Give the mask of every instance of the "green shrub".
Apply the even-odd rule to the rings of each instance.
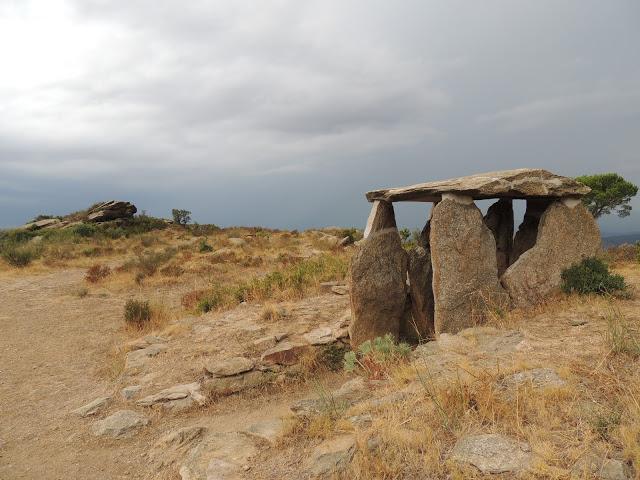
[[[364,372],[369,378],[376,379],[382,379],[388,371],[390,366],[404,361],[408,359],[411,353],[411,349],[409,345],[405,343],[396,344],[392,335],[388,334],[383,337],[376,337],[373,341],[369,340],[361,344],[356,351],[347,352],[344,356],[343,366],[347,372],[360,371]]]
[[[213,247],[208,244],[205,239],[201,239],[199,243],[199,247],[198,248],[200,253],[205,253],[213,251]]]
[[[614,293],[622,291],[626,289],[624,278],[620,275],[610,273],[607,265],[600,259],[594,257],[592,258],[587,258],[565,270],[561,273],[562,285],[562,290],[567,293],[574,293],[584,294],[595,293],[599,294]]]
[[[20,268],[28,266],[31,262],[39,256],[39,252],[35,248],[28,246],[24,246],[13,244],[9,244],[2,247],[1,256],[9,265]]]
[[[95,225],[87,223],[81,223],[71,228],[72,233],[79,237],[85,238],[94,237],[99,229]]]
[[[124,309],[124,319],[127,324],[140,328],[147,324],[151,319],[151,309],[148,301],[144,301],[129,299],[126,303]]]

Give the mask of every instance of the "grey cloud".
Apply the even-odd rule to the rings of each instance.
[[[77,42],[90,33],[97,38],[71,73],[27,86],[0,83],[0,179],[21,189],[9,189],[0,181],[1,225],[17,224],[40,210],[76,209],[101,198],[123,196],[152,213],[166,215],[172,206],[190,207],[198,221],[296,227],[337,223],[360,224],[367,216],[363,193],[368,189],[510,167],[539,166],[570,175],[614,169],[639,183],[638,156],[640,58],[637,2],[570,1],[552,5],[546,2],[386,1],[268,1],[260,2],[59,0],[69,6],[67,19]],[[425,221],[425,205],[398,207],[401,222],[416,227]],[[607,230],[640,229],[640,212],[624,222],[608,219],[602,224]],[[0,11],[0,15],[33,15],[42,0],[30,5],[19,2]]]

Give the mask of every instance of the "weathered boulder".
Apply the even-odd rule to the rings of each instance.
[[[590,188],[571,178],[557,175],[542,169],[523,168],[511,170],[491,172],[397,188],[385,189],[369,192],[365,195],[370,202],[377,201],[393,202],[398,201],[428,201],[433,202],[441,199],[442,195],[451,194],[468,196],[476,199],[499,198],[513,198],[582,196],[590,192]]]
[[[498,276],[501,276],[510,264],[510,256],[513,245],[514,225],[514,217],[512,203],[511,199],[501,199],[490,206],[484,218],[486,224],[493,233],[496,244],[496,255],[498,272]]]
[[[137,212],[137,208],[132,204],[128,202],[111,200],[106,202],[100,203],[92,207],[87,214],[87,220],[93,222],[104,222],[118,219],[131,218]]]
[[[615,459],[610,459],[599,456],[593,453],[588,453],[577,460],[571,471],[571,479],[596,478],[602,480],[628,480],[632,478],[631,470],[626,464],[619,460]]]
[[[308,342],[311,345],[322,345],[331,343],[335,342],[336,338],[334,337],[332,329],[329,327],[323,326],[325,327],[318,327],[310,331],[303,335],[304,340]]]
[[[408,267],[409,291],[411,302],[411,315],[407,323],[407,316],[400,327],[401,336],[409,340],[416,341],[427,339],[434,334],[434,303],[432,285],[432,279],[433,273],[431,263],[430,253],[425,248],[418,246],[408,252]]]
[[[243,469],[250,457],[255,456],[258,452],[251,437],[238,432],[230,432],[228,433],[212,433],[203,438],[198,445],[188,453],[179,470],[182,480],[240,480],[245,478]]]
[[[480,211],[470,198],[446,196],[434,209],[431,221],[430,243],[433,272],[434,314],[436,335],[443,332],[456,333],[465,328],[470,327],[484,320],[487,310],[498,307],[503,308],[509,299],[498,281],[495,242],[493,235],[484,222]]]
[[[530,385],[535,388],[556,388],[563,387],[566,383],[557,373],[556,371],[550,368],[536,368],[515,373],[504,377],[500,382],[501,387],[509,389],[514,389],[526,385]]]
[[[167,349],[166,344],[154,344],[144,348],[127,352],[125,363],[125,370],[128,370],[143,367],[149,360],[151,358],[156,356]]]
[[[351,461],[356,449],[355,435],[342,435],[323,442],[314,449],[309,460],[309,464],[308,471],[312,478],[319,478],[331,475],[345,469]]]
[[[293,365],[297,363],[300,356],[308,349],[308,345],[304,343],[292,342],[283,342],[264,352],[261,357],[262,361],[268,364],[276,364],[288,366],[289,365]]]
[[[111,397],[107,396],[103,396],[105,397],[100,397],[89,403],[72,411],[75,414],[81,417],[85,417],[89,416],[94,415],[105,408],[111,402]]]
[[[601,243],[599,228],[593,217],[578,199],[574,202],[568,201],[557,201],[551,204],[541,217],[536,241],[534,246],[522,254],[516,262],[508,268],[502,277],[502,283],[516,305],[524,306],[534,304],[545,296],[558,289],[561,284],[561,271],[587,257],[594,256],[599,250]]]
[[[155,394],[142,398],[135,403],[138,405],[147,407],[159,404],[168,409],[181,409],[186,408],[196,403],[200,405],[204,404],[206,399],[201,392],[201,385],[197,382],[193,382],[195,383],[178,385],[165,389]]]
[[[527,205],[523,221],[516,232],[509,258],[510,265],[516,262],[521,254],[533,247],[536,241],[540,219],[542,215],[551,203],[549,199],[527,199]]]
[[[249,371],[254,368],[254,362],[250,359],[243,357],[234,357],[221,360],[206,362],[205,367],[204,367],[206,371],[217,377],[226,377],[235,375]]]
[[[382,201],[374,202],[364,231],[363,238],[364,239],[368,238],[373,233],[388,229],[397,229],[393,206],[391,203]]]
[[[150,451],[148,455],[150,462],[159,470],[173,465],[180,459],[184,457],[186,452],[192,448],[202,440],[207,430],[204,426],[190,426],[181,428],[177,430],[169,432],[161,436]]]
[[[272,419],[264,420],[260,422],[253,424],[246,429],[244,433],[261,439],[273,444],[281,437],[284,435],[287,424],[283,418],[274,418]]]
[[[493,474],[522,472],[528,468],[534,458],[529,445],[499,434],[482,434],[465,436],[459,439],[451,453],[450,458],[459,463],[472,465],[477,468],[483,473]]]
[[[208,395],[214,397],[230,395],[235,393],[267,384],[273,380],[273,375],[268,372],[253,370],[245,373],[231,376],[210,378],[203,381],[203,386]]]
[[[399,335],[400,322],[404,312],[406,297],[407,255],[402,247],[399,235],[396,229],[386,229],[372,234],[362,244],[352,257],[350,268],[351,302],[352,320],[350,326],[351,343],[355,347],[368,340],[390,333],[396,337]]]
[[[137,429],[148,424],[149,422],[148,418],[137,412],[130,410],[121,410],[102,420],[97,422],[93,426],[93,433],[97,436],[109,436],[115,438],[129,437],[135,434]]]

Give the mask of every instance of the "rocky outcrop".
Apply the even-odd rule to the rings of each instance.
[[[137,208],[129,202],[111,200],[111,201],[100,203],[92,207],[87,213],[87,221],[94,222],[102,222],[133,217],[133,215],[137,212]]]
[[[496,244],[496,253],[498,276],[501,276],[510,264],[510,256],[513,246],[514,224],[514,215],[511,199],[501,199],[490,206],[484,218],[486,224],[493,234]]]
[[[396,229],[386,229],[372,234],[363,242],[352,258],[350,268],[351,302],[352,320],[349,328],[351,344],[355,347],[368,340],[390,333],[397,338],[399,332],[400,322],[404,312],[406,297],[407,258]]]
[[[99,412],[108,406],[112,397],[106,396],[104,397],[100,397],[89,403],[72,411],[74,414],[84,418],[85,417],[97,414]]]
[[[533,460],[534,456],[529,445],[499,434],[481,434],[462,437],[456,444],[450,456],[451,459],[459,463],[471,465],[475,467],[483,473],[494,474],[523,472],[529,467]]]
[[[601,243],[598,225],[582,203],[557,201],[550,205],[541,217],[536,241],[534,246],[522,254],[518,260],[506,271],[501,280],[515,304],[523,306],[533,304],[560,287],[561,281],[561,271],[587,257],[594,256],[599,250]]]
[[[197,446],[190,450],[180,467],[179,472],[182,480],[211,480],[215,479],[226,480],[239,480],[246,478],[244,468],[250,458],[259,452],[250,436],[237,432],[230,432],[228,433],[212,433],[203,438]]]
[[[420,341],[430,338],[434,333],[434,303],[432,285],[432,272],[430,253],[422,247],[418,246],[408,252],[408,267],[409,289],[411,308],[411,314],[408,320],[405,316],[405,321],[401,326],[401,336],[406,339],[412,341]]]
[[[475,199],[500,198],[538,198],[577,197],[590,193],[590,188],[571,178],[557,175],[542,169],[534,169],[525,168],[519,169],[485,173],[445,180],[419,184],[406,187],[386,189],[369,192],[365,195],[369,201],[384,201],[388,202],[401,201],[429,201],[434,202],[440,200],[443,194],[452,194],[469,196]]]
[[[95,423],[93,427],[93,433],[97,436],[108,436],[114,438],[119,438],[128,437],[134,435],[140,427],[147,425],[149,422],[148,418],[137,412],[130,410],[121,410],[102,420]]]
[[[511,264],[515,263],[521,254],[533,247],[536,241],[540,219],[542,215],[549,205],[551,201],[544,199],[528,199],[526,210],[523,221],[520,225],[513,241],[509,262]]]
[[[503,307],[508,300],[506,295],[498,280],[495,241],[492,233],[485,224],[481,213],[471,199],[460,197],[445,198],[435,207],[431,221],[430,243],[433,272],[433,279],[435,330],[437,334],[444,332],[455,333],[465,328],[470,327],[484,320],[487,310],[499,306]]]

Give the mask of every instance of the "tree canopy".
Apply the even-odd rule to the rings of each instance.
[[[638,191],[638,187],[632,183],[627,181],[621,176],[615,173],[603,173],[605,174],[587,175],[578,177],[575,179],[589,187],[593,190],[583,197],[583,202],[595,218],[615,212],[620,217],[624,217],[629,216],[632,208],[629,204],[632,197],[636,195]]]

